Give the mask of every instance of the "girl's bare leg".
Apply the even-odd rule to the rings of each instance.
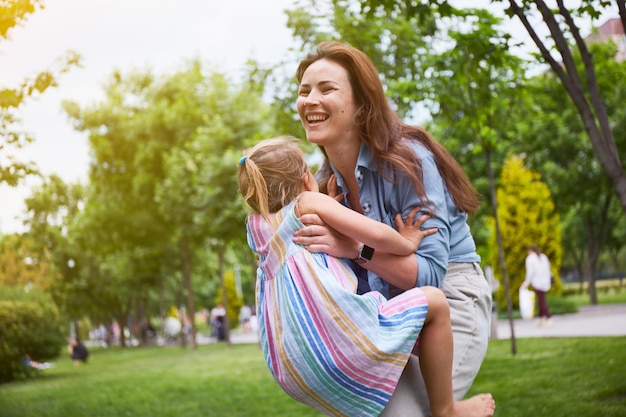
[[[434,287],[421,287],[428,301],[428,310],[417,346],[420,366],[429,398],[432,417],[492,417],[495,411],[495,402],[490,394],[480,394],[462,401],[455,401],[453,397],[452,379],[453,341],[448,301],[442,291]]]

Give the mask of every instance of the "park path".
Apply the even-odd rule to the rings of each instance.
[[[525,320],[521,319],[514,319],[514,330],[516,338],[547,337],[582,337],[605,336],[626,336],[626,304],[618,304],[616,305],[605,305],[581,307],[577,313],[553,316],[553,322],[551,326],[538,326],[536,319]],[[256,332],[242,332],[237,330],[231,333],[231,343],[258,343],[258,336]],[[492,339],[510,339],[510,329],[509,320],[497,320],[495,327],[495,334],[492,334]],[[199,339],[199,343],[210,343],[215,341]]]
[[[614,305],[602,305],[581,307],[577,313],[553,316],[551,326],[539,326],[536,318],[527,320],[519,319],[514,320],[514,333],[516,338],[543,337],[561,337],[626,336],[626,304],[618,304]],[[509,320],[497,320],[495,335],[492,334],[492,339],[508,339],[511,335]]]

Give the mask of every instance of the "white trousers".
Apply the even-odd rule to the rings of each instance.
[[[450,263],[442,288],[449,302],[450,308],[454,345],[453,356],[453,393],[456,400],[462,399],[470,388],[480,368],[487,350],[489,337],[492,302],[491,291],[479,263]],[[382,412],[381,417],[423,417],[430,416],[430,407],[419,365],[419,358],[412,355],[387,406]]]

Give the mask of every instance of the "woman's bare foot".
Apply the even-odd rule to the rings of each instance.
[[[465,400],[459,401],[455,401],[453,406],[449,413],[445,413],[440,415],[433,413],[433,417],[493,417],[495,410],[495,402],[491,394],[479,394]]]
[[[455,403],[455,410],[454,417],[493,417],[495,410],[495,402],[491,394],[479,394],[465,400],[459,401]]]

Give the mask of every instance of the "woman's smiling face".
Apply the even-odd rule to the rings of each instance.
[[[299,88],[297,103],[298,114],[305,129],[307,138],[310,142],[328,148],[346,139],[358,139],[358,129],[354,122],[355,115],[357,110],[354,101],[352,87],[346,70],[335,62],[325,59],[320,59],[309,66],[304,73]]]

